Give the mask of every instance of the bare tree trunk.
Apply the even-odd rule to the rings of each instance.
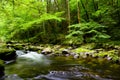
[[[77,0],[77,13],[78,19],[78,23],[80,23],[80,10],[79,7],[80,9],[79,5],[79,1]]]
[[[51,9],[51,5],[50,7],[51,3],[51,0],[47,0],[46,3],[47,1],[47,13],[49,13]]]
[[[58,0],[54,0],[55,6],[57,11],[61,11],[59,10],[60,8],[59,7]]]
[[[67,17],[68,25],[70,25],[70,11],[69,0],[66,0],[67,10]]]
[[[94,6],[94,10],[97,11],[98,9],[98,1],[92,0]]]

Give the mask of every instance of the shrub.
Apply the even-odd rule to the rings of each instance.
[[[68,39],[68,43],[73,44],[80,44],[84,42],[104,42],[110,38],[110,36],[106,34],[106,30],[104,30],[108,27],[102,25],[95,22],[90,22],[86,23],[83,23],[71,25],[69,27],[69,32],[67,36],[66,37],[67,41]]]

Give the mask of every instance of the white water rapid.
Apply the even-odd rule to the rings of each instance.
[[[38,54],[37,52],[30,51],[26,53],[22,51],[18,50],[20,51],[16,51],[16,53],[18,56],[17,61],[21,62],[25,64],[35,64],[48,65],[50,64],[50,60],[46,59],[48,58],[42,54]]]

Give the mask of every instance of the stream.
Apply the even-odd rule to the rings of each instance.
[[[21,50],[19,50],[15,52],[18,56],[16,60],[6,62],[5,71],[5,75],[3,79],[1,80],[120,80],[120,65],[116,64],[113,64],[105,60],[101,59],[93,59],[89,58],[85,59],[73,59],[72,57],[68,57],[60,56],[52,57],[46,56],[42,54],[39,54],[36,52],[29,51],[25,52]]]

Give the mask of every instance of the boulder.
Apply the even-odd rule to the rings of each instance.
[[[43,49],[44,50],[40,53],[45,54],[49,54],[53,52],[51,48],[47,48]]]
[[[80,57],[77,53],[75,56],[74,54],[74,59],[76,59]]]
[[[41,51],[42,49],[42,47],[36,46],[27,46],[29,47],[25,50],[34,51]]]
[[[4,61],[0,60],[0,80],[4,75]]]
[[[14,49],[2,48],[0,50],[0,59],[7,61],[11,60],[16,59],[16,51]]]
[[[63,51],[62,49],[62,54],[70,54],[70,51],[68,49],[64,49]]]
[[[120,64],[120,59],[119,59],[115,61],[115,63]]]

